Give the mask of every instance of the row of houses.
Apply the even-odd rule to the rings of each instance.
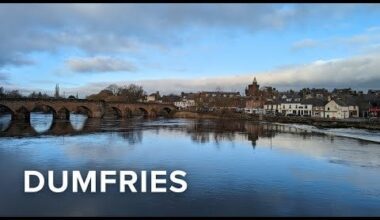
[[[331,118],[340,119],[362,117],[380,117],[380,103],[366,103],[368,105],[358,104],[357,100],[351,99],[337,98],[324,100],[324,99],[317,98],[301,99],[297,97],[280,99],[276,101],[268,101],[263,103],[259,100],[253,100],[249,98],[245,98],[242,102],[245,102],[245,108],[243,104],[237,105],[233,103],[229,105],[220,105],[215,106],[211,103],[202,101],[200,106],[198,99],[191,99],[187,97],[172,103],[180,109],[192,110],[206,109],[211,112],[214,108],[234,110],[238,112],[246,111],[246,113],[265,114],[292,116],[317,117],[324,118]]]
[[[308,99],[297,102],[293,101],[275,102],[268,102],[264,104],[264,113],[269,114],[291,116],[321,117],[322,118],[334,118],[339,119],[352,118],[359,117],[359,106],[355,103],[349,100],[336,99],[334,100],[325,101],[321,99],[314,98],[312,99]]]

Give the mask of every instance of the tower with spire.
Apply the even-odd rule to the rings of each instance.
[[[260,92],[259,87],[260,87],[258,83],[257,82],[256,77],[254,77],[253,82],[246,87],[245,92],[246,96],[254,96],[258,97]]]
[[[57,98],[61,97],[60,96],[59,91],[59,84],[56,84],[54,97]]]

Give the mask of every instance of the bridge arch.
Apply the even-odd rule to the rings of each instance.
[[[121,118],[122,116],[122,111],[117,107],[114,106],[110,108],[112,109],[114,113],[117,118]]]
[[[56,118],[59,119],[69,120],[70,118],[70,111],[65,107],[61,107],[57,112]]]
[[[4,131],[8,130],[11,125],[12,121],[13,116],[14,118],[14,113],[12,109],[5,105],[0,105],[0,115],[2,118],[2,120],[0,122],[0,131],[4,132]],[[7,116],[8,114],[8,118],[6,118]]]
[[[30,114],[32,114],[29,120],[29,123],[32,128],[35,132],[39,134],[48,132],[53,126],[57,117],[57,113],[56,109],[52,106],[48,104],[37,102],[35,105],[30,108]],[[42,112],[43,114],[42,115],[38,114],[38,112]],[[45,113],[48,113],[52,115],[48,115]],[[33,114],[37,113],[37,115]]]
[[[124,110],[124,116],[125,118],[129,118],[132,117],[133,113],[132,109],[131,109],[128,107],[127,106]]]
[[[29,111],[32,112],[40,111],[45,113],[50,112],[53,114],[53,118],[56,118],[57,114],[57,112],[55,108],[50,105],[41,103],[37,103],[32,107],[33,108]]]
[[[155,108],[151,108],[149,112],[148,117],[151,117],[152,118],[157,116],[158,114],[157,110]]]
[[[90,108],[87,107],[83,105],[79,105],[81,106],[77,106],[75,111],[76,113],[85,114],[88,118],[92,118],[93,114],[93,113]]]
[[[140,107],[136,109],[141,112],[144,117],[148,117],[149,115],[149,111],[143,107]]]
[[[167,116],[171,114],[173,110],[171,108],[167,107],[161,107],[160,109],[159,107],[158,115],[163,116]]]
[[[0,104],[0,112],[3,113],[7,113],[12,115],[13,116],[15,112],[14,111],[13,109],[6,105]]]

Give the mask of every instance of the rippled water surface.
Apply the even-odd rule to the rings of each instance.
[[[135,118],[126,120],[111,119],[105,120],[88,119],[84,116],[71,114],[69,121],[53,121],[50,114],[33,113],[30,122],[11,122],[9,116],[5,115],[0,118],[0,216],[25,216],[29,215],[46,216],[135,216],[172,215],[189,216],[264,216],[268,215],[283,216],[296,216],[300,215],[317,216],[325,215],[342,216],[358,215],[371,216],[380,216],[380,144],[376,141],[380,133],[341,131],[337,132],[365,133],[369,138],[339,135],[296,126],[225,120],[156,119],[152,120]],[[133,170],[137,172],[144,170],[186,170],[187,191],[179,194],[169,192],[164,194],[119,192],[117,186],[106,193],[76,193],[68,192],[55,194],[46,189],[36,194],[24,194],[23,170],[55,171],[70,170],[108,170]]]

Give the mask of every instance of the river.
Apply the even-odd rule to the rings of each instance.
[[[0,118],[0,216],[269,216],[380,216],[380,153],[379,132],[330,130],[324,131],[302,126],[230,120],[203,120],[166,118],[148,119],[139,118],[125,119],[89,119],[84,116],[71,114],[69,121],[61,120],[53,123],[52,116],[48,114],[32,113],[30,123],[10,121],[10,117],[5,115]],[[121,193],[116,190],[111,190],[106,193],[78,193],[66,192],[57,194],[45,189],[37,193],[27,194],[23,192],[24,182],[23,170],[57,171],[68,170],[133,170],[137,172],[143,170],[182,170],[187,172],[186,180],[188,187],[184,193]],[[355,135],[341,135],[348,132]]]

